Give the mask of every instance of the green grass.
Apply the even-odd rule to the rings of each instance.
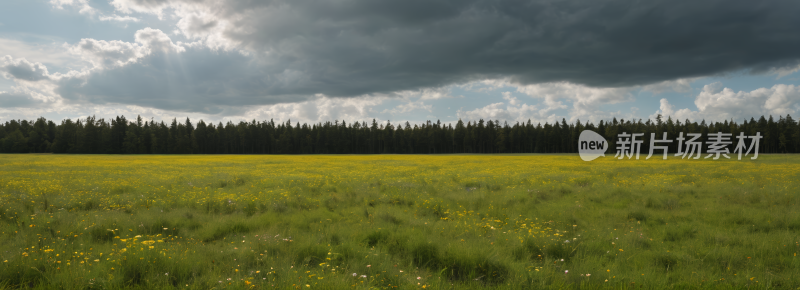
[[[666,160],[600,160],[584,163],[575,155],[332,156],[102,156],[0,155],[0,289],[212,289],[333,289],[356,288],[403,289],[572,289],[797,289],[800,285],[800,186],[800,155],[761,155],[757,161]]]

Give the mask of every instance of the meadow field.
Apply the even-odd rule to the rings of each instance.
[[[501,289],[662,289],[666,288],[751,289],[798,289],[800,281],[800,155],[762,155],[756,160],[615,160],[608,157],[585,163],[576,155],[316,155],[292,156],[258,155],[163,155],[0,155],[0,289],[158,289],[175,288],[198,289],[453,289],[476,288]]]

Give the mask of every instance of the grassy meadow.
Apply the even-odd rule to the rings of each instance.
[[[0,155],[0,289],[155,289],[174,288],[197,289],[453,289],[476,288],[505,289],[661,289],[665,288],[754,289],[798,289],[800,280],[800,155],[762,155],[756,160],[615,160],[608,157],[585,163],[576,155],[431,155],[181,156],[29,155]]]

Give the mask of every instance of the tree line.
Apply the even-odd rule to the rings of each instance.
[[[183,123],[174,119],[169,123],[142,120],[140,116],[133,120],[120,116],[107,120],[90,117],[74,120],[66,119],[57,124],[42,117],[34,121],[22,120],[10,120],[0,125],[0,153],[66,153],[89,154],[430,154],[453,153],[577,153],[579,133],[585,130],[592,130],[607,138],[610,144],[608,152],[615,152],[617,136],[622,133],[644,133],[641,152],[649,151],[650,133],[656,133],[656,139],[661,139],[664,131],[672,141],[681,133],[702,133],[701,142],[707,141],[708,133],[720,132],[733,134],[729,148],[732,153],[740,131],[751,137],[760,131],[761,136],[759,153],[800,153],[800,124],[789,115],[781,117],[776,121],[773,117],[745,120],[740,124],[733,121],[709,122],[674,121],[670,116],[664,120],[660,115],[654,120],[617,120],[583,123],[579,120],[568,124],[565,119],[552,123],[513,123],[480,120],[464,122],[460,120],[454,125],[428,121],[420,124],[405,124],[379,123],[373,119],[371,123],[338,121],[310,124],[268,121],[232,122],[213,124],[201,120],[194,124],[187,118]],[[669,152],[677,152],[678,141],[669,144]]]

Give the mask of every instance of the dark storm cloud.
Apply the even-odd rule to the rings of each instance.
[[[299,71],[316,81],[308,90],[333,95],[350,95],[442,85],[485,77],[509,76],[522,83],[562,81],[605,87],[638,85],[679,78],[701,76],[741,69],[760,70],[797,64],[800,57],[800,16],[800,1],[718,1],[714,0],[670,1],[483,1],[447,0],[377,1],[373,0],[327,1],[290,0],[265,2],[233,1],[219,13],[235,24],[224,34],[254,50],[276,58],[281,66]]]

